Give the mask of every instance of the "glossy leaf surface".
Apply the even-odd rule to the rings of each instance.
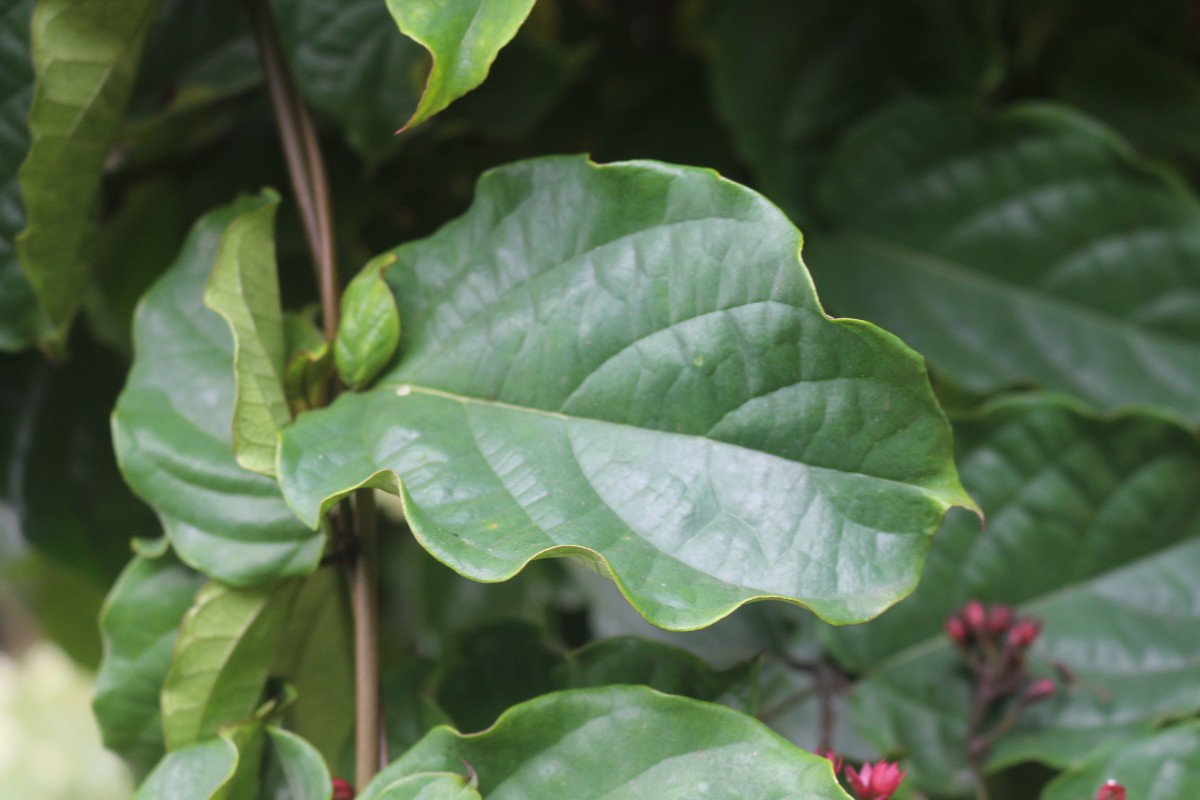
[[[258,797],[262,800],[330,800],[332,793],[331,777],[320,754],[312,745],[293,733],[279,728],[272,727],[267,729],[264,775]]]
[[[1161,720],[1194,713],[1200,706],[1195,689],[1200,676],[1200,590],[1194,577],[1200,570],[1200,442],[1185,430],[1158,418],[1130,416],[1107,421],[1086,416],[1064,402],[1037,398],[1000,404],[979,419],[956,426],[963,480],[980,502],[989,522],[985,534],[966,515],[952,516],[937,537],[917,593],[878,620],[860,628],[828,631],[828,645],[847,667],[866,676],[854,691],[855,727],[884,752],[905,752],[913,781],[940,795],[968,791],[970,784],[965,748],[971,684],[968,673],[942,633],[946,617],[971,599],[1008,603],[1044,621],[1043,631],[1029,658],[1034,671],[1053,675],[1049,665],[1059,661],[1079,678],[1027,712],[991,749],[989,767],[996,768],[1028,759],[1059,766],[1072,764],[1112,737],[1149,729]]]
[[[341,321],[334,343],[334,355],[340,377],[346,385],[355,390],[364,388],[390,361],[399,342],[401,322],[394,297],[384,278],[385,273],[395,261],[394,254],[386,254],[369,263],[347,286],[341,301]]]
[[[1151,798],[1155,800],[1191,800],[1200,784],[1200,724],[1193,722],[1169,727],[1161,731],[1106,747],[1051,783],[1041,795],[1041,800],[1071,800],[1096,797],[1099,790],[1108,780],[1115,780],[1125,787],[1128,798]]]
[[[162,691],[163,722],[168,750],[178,750],[217,733],[221,726],[250,717],[259,705],[287,613],[298,586],[293,582],[265,588],[233,589],[211,582],[201,589],[183,621],[171,666]]]
[[[717,104],[744,158],[749,162],[766,194],[791,213],[810,211],[813,176],[848,126],[890,99],[913,95],[972,96],[991,81],[994,71],[987,2],[975,0],[909,0],[872,4],[827,0],[712,0],[705,5],[714,48],[711,68]]]
[[[38,307],[31,288],[17,258],[15,240],[27,221],[17,175],[29,145],[27,116],[33,93],[34,76],[29,44],[30,22],[35,0],[0,0],[0,351],[18,351],[33,343],[38,333]]]
[[[221,787],[233,774],[237,761],[237,751],[233,743],[223,738],[211,738],[194,744],[187,748],[167,755],[158,765],[134,795],[133,800],[161,800],[168,797],[174,800],[211,800]]]
[[[426,773],[401,778],[382,789],[374,796],[376,800],[480,800],[481,796],[465,776],[451,773]]]
[[[52,327],[50,346],[63,347],[67,328],[78,307],[88,280],[86,251],[104,163],[128,101],[145,38],[159,8],[159,0],[48,0],[38,3],[32,21],[32,54],[38,81],[29,114],[31,146],[19,173],[29,223],[16,242],[21,264]]]
[[[114,439],[121,468],[129,485],[158,511],[179,558],[204,573],[230,584],[241,585],[311,572],[320,560],[325,538],[299,524],[283,502],[274,480],[242,470],[233,456],[231,427],[235,391],[233,340],[222,318],[202,306],[202,294],[226,227],[239,216],[260,206],[258,199],[246,199],[203,217],[194,227],[173,267],[149,290],[139,306],[134,328],[136,358],[113,416]]]
[[[101,620],[105,652],[95,685],[94,710],[103,735],[105,746],[119,754],[138,771],[148,770],[162,757],[165,748],[160,703],[160,693],[170,667],[180,624],[202,582],[201,577],[181,564],[170,554],[154,559],[135,557],[114,586],[105,604]]]
[[[492,800],[558,800],[562,798],[703,797],[709,800],[784,797],[800,800],[846,800],[826,760],[794,747],[752,719],[721,706],[665,695],[640,687],[609,687],[551,694],[512,708],[487,732],[464,736],[448,728],[436,728],[399,760],[383,770],[362,793],[361,800],[380,800],[385,789],[401,778],[428,772],[465,773],[461,760],[468,761],[478,776],[480,794]]]
[[[204,301],[206,306],[223,317],[229,326],[234,342],[234,368],[236,383],[232,428],[234,454],[239,464],[247,470],[273,476],[278,432],[291,418],[284,390],[285,335],[274,249],[274,219],[280,196],[268,189],[261,197],[258,204],[239,215],[224,230],[211,276],[205,288]]]
[[[432,57],[432,66],[417,108],[404,127],[411,127],[431,117],[483,82],[499,50],[512,39],[532,8],[534,0],[387,0],[387,6],[401,32],[424,47]]]
[[[810,258],[819,287],[835,310],[874,320],[896,332],[953,381],[978,394],[1027,382],[1072,393],[1103,410],[1148,405],[1169,409],[1195,421],[1200,412],[1200,203],[1175,179],[1135,161],[1109,130],[1058,106],[1026,106],[992,117],[957,107],[905,103],[868,123],[841,150],[821,185],[825,211],[846,235],[814,243]]]
[[[400,247],[389,275],[408,331],[396,361],[368,394],[344,395],[328,408],[302,415],[281,437],[279,476],[290,506],[312,527],[336,499],[363,484],[401,493],[410,525],[425,548],[463,575],[481,581],[506,580],[535,558],[572,554],[602,565],[646,618],[666,628],[696,628],[711,623],[748,601],[768,597],[790,598],[839,623],[869,618],[911,590],[931,535],[948,506],[969,503],[950,462],[949,430],[930,392],[920,358],[871,324],[825,318],[797,255],[801,237],[778,210],[754,193],[705,171],[641,162],[599,167],[581,158],[552,158],[518,164],[484,176],[471,211],[427,240]]]

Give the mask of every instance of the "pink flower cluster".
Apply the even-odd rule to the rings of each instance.
[[[356,794],[353,786],[342,778],[332,778],[332,800],[354,800]]]
[[[1126,790],[1124,786],[1110,779],[1099,789],[1096,800],[1126,800]]]
[[[865,763],[857,771],[853,766],[845,765],[844,774],[858,800],[888,800],[901,783],[906,773],[900,769],[898,764],[881,760],[875,763]],[[832,762],[835,774],[843,771],[843,759],[832,751],[817,753]]]

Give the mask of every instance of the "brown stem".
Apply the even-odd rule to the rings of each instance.
[[[339,293],[335,249],[326,175],[312,122],[289,70],[267,0],[245,0],[263,67],[289,174],[313,263],[320,294],[325,337],[332,342],[337,330]]]
[[[360,489],[354,494],[355,518],[358,536],[358,556],[350,570],[351,596],[355,633],[356,710],[356,782],[359,787],[364,787],[379,770],[380,751],[387,747],[381,744],[381,721],[379,689],[379,644],[377,534],[375,501],[372,489]]]

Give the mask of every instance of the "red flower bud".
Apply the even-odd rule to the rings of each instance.
[[[1054,681],[1050,679],[1040,679],[1033,682],[1026,690],[1024,695],[1026,702],[1031,703],[1038,702],[1052,696],[1055,692],[1057,687]]]
[[[954,614],[947,618],[946,625],[946,632],[950,639],[958,645],[965,645],[968,641],[970,636],[967,625],[961,616]]]
[[[1037,638],[1041,630],[1041,621],[1033,618],[1027,617],[1017,621],[1010,630],[1008,640],[1009,644],[1015,649],[1024,650],[1031,646]]]
[[[353,786],[346,781],[340,778],[333,778],[332,783],[333,789],[332,800],[354,800],[356,794]]]
[[[875,764],[867,763],[863,765],[860,772],[848,766],[845,772],[851,787],[860,800],[888,800],[898,787],[905,775],[898,765],[881,760]]]
[[[983,633],[986,629],[987,616],[983,605],[977,600],[971,600],[964,608],[962,613],[967,624],[972,631],[978,633]]]
[[[992,606],[988,614],[987,621],[987,629],[989,634],[993,636],[998,636],[1002,635],[1009,629],[1013,622],[1014,618],[1014,614],[1012,608],[1003,604],[997,604]]]
[[[842,771],[843,763],[843,759],[839,756],[832,749],[828,749],[823,751],[819,750],[815,751],[817,755],[827,759],[833,764],[833,772],[836,774]]]
[[[1124,786],[1110,779],[1099,789],[1096,800],[1126,800],[1126,790]]]

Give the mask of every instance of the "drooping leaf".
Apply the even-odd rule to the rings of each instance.
[[[370,163],[375,165],[397,150],[396,128],[416,110],[428,68],[428,54],[419,44],[398,32],[383,0],[274,0],[273,4],[280,27],[281,38],[301,92],[313,106],[338,121],[351,145]]]
[[[955,427],[962,476],[989,519],[984,533],[966,516],[951,516],[936,538],[918,592],[884,616],[860,628],[827,631],[827,644],[844,665],[865,677],[854,689],[855,728],[884,752],[904,752],[912,780],[932,793],[949,795],[970,791],[971,781],[965,753],[972,683],[963,663],[942,634],[945,618],[971,599],[1007,603],[1045,623],[1028,661],[1037,672],[1054,676],[1051,663],[1062,663],[1079,678],[1060,685],[1053,697],[1027,710],[990,751],[989,769],[1032,759],[1060,767],[1071,765],[1111,738],[1147,730],[1164,720],[1200,711],[1195,687],[1200,679],[1200,544],[1200,441],[1186,430],[1161,419],[1141,415],[1097,420],[1062,401],[1035,397],[998,404],[980,418]]]
[[[160,703],[160,693],[169,670],[180,624],[202,582],[201,578],[168,554],[153,560],[135,556],[114,586],[105,604],[100,621],[105,650],[95,686],[94,709],[106,747],[120,755],[138,771],[149,770],[162,756],[165,749]]]
[[[1041,800],[1072,800],[1097,797],[1099,789],[1109,780],[1114,780],[1126,788],[1128,798],[1152,798],[1156,800],[1192,800],[1200,783],[1200,723],[1190,722],[1169,727],[1161,731],[1138,738],[1120,740],[1089,757],[1077,767],[1066,772],[1051,783],[1041,795]]]
[[[533,7],[533,0],[387,0],[387,6],[401,32],[424,47],[432,56],[432,65],[417,108],[404,127],[408,129],[431,117],[483,82],[494,59],[501,48],[511,40]]]
[[[347,286],[341,301],[341,318],[334,344],[334,354],[339,374],[343,382],[353,390],[363,389],[391,360],[399,342],[401,322],[395,299],[384,277],[386,272],[396,260],[395,254],[387,253],[372,260]]]
[[[268,727],[265,757],[265,771],[257,800],[330,800],[332,793],[331,777],[319,752],[310,744],[292,732],[274,727]]]
[[[1026,382],[1070,392],[1103,410],[1150,405],[1200,419],[1200,204],[1177,180],[1135,161],[1112,133],[1086,118],[1054,106],[1025,106],[992,117],[961,107],[922,104],[899,105],[866,124],[841,149],[820,187],[825,209],[843,235],[811,242],[809,258],[824,297],[840,313],[860,315],[893,329],[952,381],[979,394]]]
[[[223,317],[229,326],[234,342],[234,370],[236,381],[232,428],[234,455],[243,468],[266,475],[273,475],[278,431],[290,422],[291,416],[284,390],[286,343],[275,256],[273,227],[280,196],[272,190],[266,190],[260,197],[258,203],[233,219],[224,230],[211,276],[205,288],[204,301],[206,306]]]
[[[16,256],[15,238],[25,224],[26,217],[17,176],[29,146],[28,113],[33,94],[34,76],[29,44],[30,22],[35,0],[0,0],[0,351],[12,352],[26,348],[36,340],[39,327],[38,307],[31,288]]]
[[[274,480],[244,471],[235,460],[231,443],[231,424],[235,390],[232,336],[220,317],[202,306],[202,294],[225,228],[239,216],[261,206],[261,199],[244,199],[202,218],[194,227],[174,265],[144,296],[135,318],[134,335],[136,358],[112,419],[117,456],[129,486],[156,509],[179,558],[213,578],[236,586],[310,573],[318,565],[325,538],[299,525],[283,502]]]
[[[481,800],[481,796],[467,777],[459,774],[444,773],[422,773],[401,778],[380,789],[374,796],[374,800]]]
[[[558,800],[562,798],[703,797],[709,800],[784,797],[800,800],[847,800],[837,783],[828,761],[794,747],[752,719],[722,706],[662,694],[642,687],[616,686],[551,694],[512,708],[487,732],[465,736],[443,726],[431,732],[398,761],[385,768],[360,795],[360,800],[381,800],[385,789],[404,777],[433,772],[464,774],[464,759],[477,774],[480,794],[491,800]]]
[[[763,198],[710,172],[645,162],[598,166],[580,158],[551,158],[517,164],[484,176],[471,211],[428,239],[400,247],[389,275],[408,332],[395,361],[370,393],[343,395],[328,408],[305,414],[282,433],[279,474],[286,499],[304,522],[314,527],[336,499],[365,484],[400,494],[414,535],[440,560],[474,580],[506,580],[535,558],[574,554],[608,571],[648,620],[679,630],[710,624],[751,599],[786,598],[841,624],[869,618],[911,590],[930,537],[948,506],[969,504],[950,460],[949,431],[928,387],[921,359],[869,323],[825,318],[798,257],[800,234]]]
[[[104,163],[128,101],[145,38],[159,8],[160,0],[43,0],[37,4],[32,21],[32,49],[37,81],[28,120],[32,144],[18,175],[29,221],[16,242],[21,264],[51,325],[47,343],[55,349],[64,347],[67,330],[81,300],[88,280],[87,247]]]
[[[162,689],[162,714],[167,748],[173,752],[217,733],[220,727],[250,717],[259,705],[287,614],[299,586],[293,581],[270,587],[233,589],[212,582],[201,589],[183,621],[171,666]]]
[[[211,800],[221,787],[233,774],[237,761],[237,752],[233,743],[223,738],[214,737],[194,744],[182,750],[168,754],[157,766],[135,794],[133,800],[162,800],[167,797],[176,800]]]
[[[978,93],[997,76],[988,2],[977,0],[903,0],[872,4],[827,0],[710,0],[706,3],[708,24],[713,42],[712,70],[717,106],[766,194],[795,216],[810,211],[813,176],[848,126],[887,101],[910,95],[969,97]]]

